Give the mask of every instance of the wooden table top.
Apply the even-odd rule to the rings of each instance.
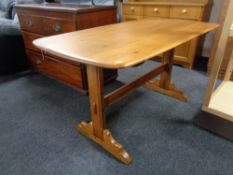
[[[79,31],[43,38],[35,40],[33,43],[42,50],[70,60],[105,68],[124,68],[136,65],[164,52],[165,52],[206,33],[218,27],[218,25],[214,24],[184,20],[160,19],[146,19],[142,20],[121,23],[103,26]]]

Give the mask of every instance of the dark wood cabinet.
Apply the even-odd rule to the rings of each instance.
[[[38,38],[69,32],[115,23],[116,23],[116,7],[112,6],[101,6],[79,5],[70,4],[48,3],[42,4],[25,4],[16,6],[16,10],[18,15],[27,54],[29,63],[33,69],[39,72],[73,87],[82,91],[87,91],[88,84],[87,86],[86,68],[84,64],[71,62],[64,59],[45,52],[42,55],[41,51],[32,44],[32,41]],[[104,69],[104,76],[105,82],[115,79],[117,76],[117,70]],[[97,40],[92,42],[98,42]]]

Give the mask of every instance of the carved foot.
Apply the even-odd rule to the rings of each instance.
[[[177,89],[176,88],[175,84],[171,83],[170,84],[169,89],[165,89],[160,87],[159,85],[159,81],[157,80],[152,80],[150,81],[146,83],[145,83],[144,87],[160,93],[170,96],[182,101],[187,102],[189,101],[187,96],[181,91]]]
[[[115,157],[124,163],[128,165],[129,164],[133,161],[132,160],[129,154],[124,150],[123,146],[116,141],[111,134],[109,130],[105,129],[103,133],[103,139],[101,139],[95,136],[93,132],[93,127],[92,122],[88,123],[84,122],[79,123],[81,124],[77,124],[76,129],[78,130],[84,135],[91,139],[113,155]]]

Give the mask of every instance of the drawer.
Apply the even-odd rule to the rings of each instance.
[[[143,12],[144,10],[144,16],[147,17],[147,16],[150,17],[169,17],[170,9],[169,7],[163,6],[145,6]]]
[[[143,16],[129,15],[124,15],[123,20],[123,21],[127,21],[138,20],[143,18]]]
[[[36,16],[31,16],[27,15],[19,14],[19,19],[21,27],[21,29],[25,31],[34,33],[42,35],[51,35],[63,33],[70,32],[75,30],[75,27],[72,21],[61,19],[52,18]]]
[[[173,6],[175,7],[171,7],[170,12],[170,16],[171,18],[184,19],[197,20],[201,20],[202,8],[203,7],[198,7],[182,6]]]
[[[81,68],[78,66],[71,65],[58,60],[51,57],[45,56],[42,59],[42,55],[38,53],[30,51],[27,50],[27,54],[29,62],[32,68],[38,71],[39,72],[57,80],[61,81],[66,84],[79,88],[83,88],[82,77]]]
[[[37,52],[40,52],[40,48],[39,50],[36,46],[34,46],[32,42],[33,42],[33,40],[43,37],[44,36],[32,33],[26,32],[22,32],[23,37],[25,46],[26,48]]]
[[[135,15],[142,16],[143,14],[143,7],[139,5],[123,5],[123,13],[127,15]]]
[[[40,53],[41,53],[41,50],[34,45],[33,44],[33,40],[43,37],[43,35],[40,35],[32,33],[26,32],[22,32],[22,33],[24,40],[25,47],[30,50],[33,51]],[[57,60],[62,61],[66,63],[72,64],[75,65],[80,66],[80,63],[78,62],[76,62],[68,60],[64,60],[64,58],[59,57],[55,55],[45,52],[44,53],[44,54],[50,57],[56,58]]]

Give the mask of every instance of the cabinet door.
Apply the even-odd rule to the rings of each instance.
[[[175,48],[175,60],[174,58],[175,63],[177,63],[183,65],[183,66],[188,68],[192,68],[192,67],[196,52],[197,44],[198,39],[193,39],[193,40],[183,44]]]
[[[187,59],[189,52],[189,50],[191,42],[186,42],[188,43],[185,43],[177,47],[176,46],[175,52],[175,54],[177,57],[184,58],[182,59],[187,61],[188,57]]]

